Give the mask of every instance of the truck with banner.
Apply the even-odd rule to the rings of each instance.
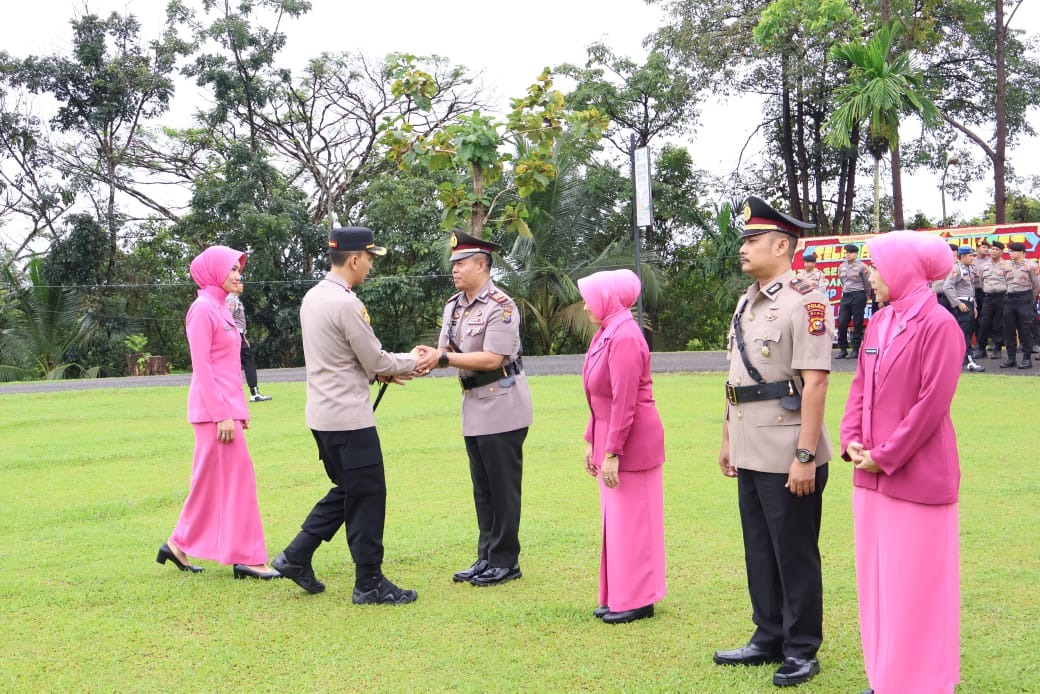
[[[842,291],[837,275],[838,266],[844,261],[844,245],[852,243],[860,248],[860,259],[870,266],[870,256],[865,244],[874,234],[808,237],[800,239],[793,264],[795,271],[803,268],[802,256],[807,252],[813,252],[817,257],[817,269],[822,271],[825,279],[825,292],[828,297],[836,322]],[[1040,264],[1040,223],[1035,223],[929,229],[918,229],[920,233],[938,234],[956,245],[976,248],[982,240],[993,241],[998,240],[1006,244],[1013,241],[1025,243],[1027,257]],[[865,318],[870,318],[872,307],[868,301]]]

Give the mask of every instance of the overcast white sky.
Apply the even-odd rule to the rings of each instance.
[[[441,54],[484,75],[484,81],[501,99],[522,94],[544,67],[566,62],[583,63],[586,45],[601,40],[617,54],[638,58],[644,55],[640,42],[663,21],[658,7],[648,7],[640,0],[606,3],[583,0],[526,0],[516,3],[490,3],[485,0],[458,0],[449,4],[415,0],[356,2],[337,0],[312,0],[312,10],[300,20],[291,20],[284,26],[290,40],[283,56],[296,65],[322,52],[358,51],[377,57],[393,51]],[[164,0],[7,0],[0,26],[0,48],[18,56],[66,51],[70,43],[69,18],[89,12],[105,15],[112,11],[135,14],[141,19],[145,38],[155,37],[162,25]],[[758,122],[754,100],[704,103],[700,129],[689,145],[698,167],[724,177],[736,166],[741,147]],[[919,208],[934,219],[940,218],[940,197],[937,178],[924,174],[903,177],[907,191],[906,210],[908,220]],[[1040,175],[1040,143],[1033,138],[1009,154],[1019,174]],[[992,185],[984,181],[965,202],[947,197],[947,213],[978,214],[992,197]],[[1040,27],[1040,0],[1027,0],[1013,22],[1018,27]],[[170,118],[187,120],[197,94],[183,88]],[[1040,111],[1032,114],[1033,126],[1040,130]],[[755,144],[744,155],[754,157]]]

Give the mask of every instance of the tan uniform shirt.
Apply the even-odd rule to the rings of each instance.
[[[309,428],[320,431],[349,431],[375,426],[369,386],[375,375],[408,375],[415,369],[415,358],[409,354],[386,353],[372,330],[366,308],[341,277],[330,272],[326,277],[306,293],[301,304],[300,313],[307,382],[306,423]]]
[[[868,279],[869,269],[864,263],[857,259],[851,263],[844,261],[840,264],[837,271],[837,275],[843,287],[843,292],[862,291],[866,291],[868,287]]]
[[[831,371],[832,336],[834,332],[832,312],[825,296],[817,289],[803,285],[806,293],[792,286],[793,272],[787,271],[760,291],[758,283],[752,285],[738,303],[737,311],[747,302],[740,320],[749,360],[768,383],[792,379],[801,387],[800,370]],[[774,473],[787,473],[797,450],[802,412],[782,409],[779,399],[727,405],[727,413],[731,464],[738,468]],[[730,362],[728,382],[734,385],[753,385],[757,382],[749,375],[740,356],[731,324],[727,357]],[[817,466],[827,463],[833,455],[825,424],[815,449]]]
[[[988,257],[979,256],[972,267],[973,271],[973,277],[974,287],[977,289],[982,289],[982,270],[992,263],[992,259]]]
[[[238,296],[233,293],[229,293],[226,298],[226,303],[232,315],[238,331],[241,335],[245,335],[246,331],[246,321],[244,305]]]
[[[811,283],[818,289],[825,292],[826,290],[826,283],[823,271],[819,269],[816,269],[811,272],[808,272],[804,270],[799,270],[796,276],[802,278]]]
[[[974,274],[971,267],[959,262],[952,267],[943,284],[943,291],[951,306],[956,307],[963,302],[974,301]]]
[[[1007,293],[1031,291],[1034,298],[1040,291],[1040,275],[1038,275],[1038,266],[1032,260],[1024,259],[1018,262],[1007,260],[1001,263],[1007,285]]]
[[[486,351],[505,356],[503,367],[517,360],[520,353],[520,317],[514,301],[489,281],[471,303],[464,293],[455,294],[445,306],[438,346],[444,350],[452,341],[459,352],[477,352]],[[462,414],[462,436],[479,436],[506,432],[530,426],[534,419],[529,387],[525,374],[521,373],[480,387],[463,391]],[[459,376],[471,376],[473,372],[459,369]]]
[[[1007,285],[1003,270],[1000,262],[994,262],[991,258],[990,261],[979,268],[979,274],[982,288],[985,294],[1004,294],[1007,290]]]

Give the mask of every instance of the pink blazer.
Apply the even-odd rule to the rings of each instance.
[[[240,354],[241,337],[226,307],[214,297],[203,292],[190,306],[186,318],[186,330],[192,362],[192,373],[188,396],[188,421],[192,423],[217,422],[227,419],[248,420],[249,414],[242,385]]]
[[[629,318],[605,328],[601,339],[594,340],[586,357],[583,373],[583,382],[591,414],[584,438],[593,445],[593,459],[598,465],[606,452],[618,453],[620,471],[646,470],[664,463],[664,436],[663,427],[653,398],[649,351],[635,321]]]
[[[960,477],[959,460],[954,429],[950,415],[950,405],[956,389],[964,356],[964,340],[954,317],[934,300],[903,325],[886,328],[893,318],[893,310],[886,308],[873,315],[865,335],[841,426],[842,457],[849,460],[846,450],[850,441],[861,441],[883,472],[878,474],[858,470],[854,471],[854,485],[876,490],[888,496],[922,504],[945,504],[957,501]],[[892,334],[889,346],[884,350],[879,343],[879,334]]]

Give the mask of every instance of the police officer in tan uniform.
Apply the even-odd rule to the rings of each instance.
[[[772,678],[777,687],[807,682],[820,671],[816,653],[822,641],[823,599],[819,537],[824,489],[832,450],[823,420],[831,361],[832,314],[824,294],[790,270],[799,231],[814,227],[776,211],[753,195],[745,201],[743,241],[740,252],[742,270],[756,280],[738,302],[730,331],[728,353],[730,368],[726,388],[726,409],[719,463],[724,475],[737,478],[748,585],[756,628],[746,646],[714,653],[714,662],[724,665],[782,663]]]
[[[838,323],[838,338],[839,354],[835,357],[842,360],[849,356],[847,351],[849,343],[848,328],[850,321],[853,327],[851,340],[852,346],[851,358],[858,358],[859,348],[864,332],[864,324],[867,296],[869,269],[866,264],[858,259],[859,247],[852,243],[844,245],[845,259],[837,268],[837,275],[842,287],[842,295],[839,306]]]
[[[984,372],[985,368],[976,362],[971,342],[978,310],[975,301],[975,282],[976,274],[974,270],[975,252],[970,246],[960,246],[958,252],[958,261],[953,267],[944,282],[943,291],[965,339],[966,350],[963,364],[969,372]]]
[[[479,533],[476,561],[467,569],[455,573],[452,580],[480,586],[496,585],[521,577],[519,562],[523,444],[533,419],[530,391],[521,361],[520,316],[515,303],[491,281],[492,253],[501,249],[498,245],[455,230],[450,237],[453,282],[459,291],[446,302],[438,345],[440,352],[438,367],[457,367],[462,394],[462,430],[468,454]]]
[[[975,262],[979,267],[979,275],[983,296],[983,301],[980,310],[977,346],[982,357],[986,355],[988,343],[992,337],[992,359],[1000,359],[1003,340],[1003,326],[1002,322],[1003,306],[1007,290],[1005,277],[1001,265],[1004,244],[997,239],[990,244],[989,259],[986,263]]]
[[[796,273],[797,277],[804,279],[810,283],[816,288],[822,291],[826,294],[826,282],[823,272],[817,268],[816,264],[818,259],[814,252],[808,252],[803,255],[804,268]]]
[[[1008,358],[1000,364],[1000,368],[1011,368],[1016,366],[1020,369],[1032,369],[1031,357],[1033,345],[1034,329],[1037,322],[1036,299],[1040,289],[1040,276],[1037,264],[1025,257],[1025,244],[1021,242],[1009,242],[1007,246],[1011,259],[1001,261],[1001,268],[1004,273],[1007,286],[1007,293],[1005,297],[1003,317],[1005,342]],[[1016,363],[1016,345],[1020,342],[1023,355],[1021,363]]]
[[[376,428],[369,387],[373,381],[397,382],[414,374],[418,348],[410,354],[386,353],[371,327],[367,309],[352,289],[365,281],[375,257],[385,255],[386,249],[375,245],[372,230],[363,226],[331,229],[328,242],[331,268],[327,275],[306,293],[301,305],[300,314],[307,380],[306,421],[316,441],[319,457],[333,486],[308,515],[299,534],[271,564],[310,593],[321,593],[326,586],[316,578],[311,563],[312,555],[322,541],[330,541],[345,524],[347,542],[355,564],[356,577],[352,600],[356,604],[403,604],[416,601],[417,591],[399,588],[382,574],[386,490],[382,452]]]

